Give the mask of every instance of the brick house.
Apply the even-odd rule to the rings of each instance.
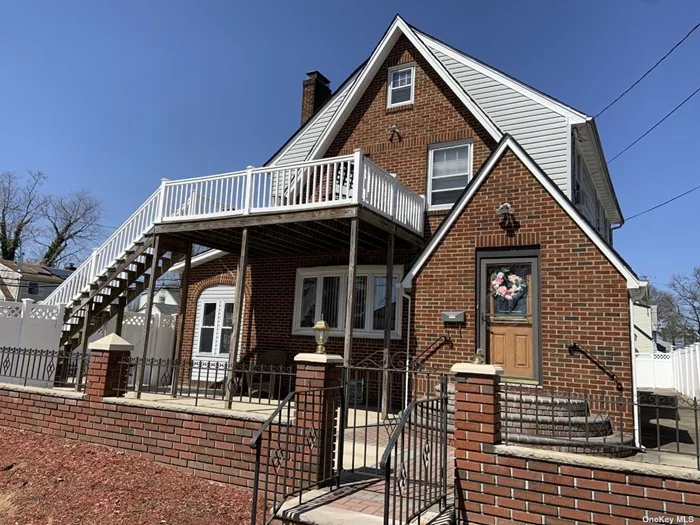
[[[405,246],[394,252],[395,314],[398,321],[391,335],[392,354],[418,359],[427,366],[445,369],[454,363],[471,359],[477,347],[485,349],[486,361],[503,365],[507,376],[551,386],[588,388],[616,387],[594,364],[568,352],[569,343],[577,342],[617,376],[627,391],[632,391],[631,302],[645,294],[646,287],[613,248],[612,225],[621,225],[623,220],[604,158],[594,119],[480,62],[396,19],[369,59],[332,94],[327,78],[315,71],[303,83],[302,126],[266,165],[275,166],[351,154],[357,149],[413,191],[426,197],[424,246]],[[348,251],[317,254],[250,257],[242,317],[241,357],[283,347],[290,361],[295,353],[314,348],[310,328],[322,315],[332,327],[328,350],[342,355],[345,335],[342,313],[346,300]],[[202,322],[208,303],[233,310],[233,295],[207,303],[207,295],[236,285],[238,254],[212,250],[192,259],[182,355],[198,358],[209,353],[210,341],[202,354],[202,332],[228,329],[223,315],[210,329]],[[353,363],[382,354],[386,252],[367,249],[358,252],[359,299],[367,305],[357,316],[352,345]],[[495,296],[491,281],[503,267],[527,287],[515,300]],[[443,322],[442,311],[457,314],[459,322]],[[513,213],[500,215],[495,211],[507,203]]]
[[[396,17],[367,61],[332,92],[328,79],[314,70],[303,83],[301,126],[263,167],[185,181],[167,181],[47,302],[72,302],[63,344],[70,346],[86,345],[88,334],[151,284],[142,275],[159,275],[170,269],[184,273],[178,357],[221,362],[255,360],[268,351],[283,350],[290,365],[295,354],[314,349],[313,326],[322,317],[331,328],[327,351],[345,356],[346,364],[368,363],[448,369],[453,363],[471,360],[481,348],[487,362],[503,366],[506,378],[551,387],[633,393],[633,302],[646,296],[647,287],[614,249],[612,231],[624,223],[593,118],[431,37]],[[591,359],[570,350],[572,342],[587,351]],[[193,258],[192,244],[210,248]]]

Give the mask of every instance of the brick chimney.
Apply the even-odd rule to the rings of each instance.
[[[303,85],[302,102],[301,125],[304,125],[323,105],[331,96],[330,81],[324,75],[317,71],[312,71],[307,73],[307,79],[304,80]]]

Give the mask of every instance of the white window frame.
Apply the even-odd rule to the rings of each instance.
[[[413,104],[414,103],[415,87],[415,63],[407,63],[391,67],[388,69],[387,88],[387,109]],[[392,86],[392,78],[393,74],[405,70],[411,70],[410,97],[408,101],[392,103],[392,93],[394,88]]]
[[[221,333],[223,326],[224,309],[226,304],[234,304],[235,290],[235,286],[227,285],[215,285],[203,290],[198,299],[197,304],[195,327],[195,331],[193,335],[193,359],[200,360],[207,360],[220,361],[229,359],[229,353],[220,354]],[[216,303],[216,312],[212,345],[212,352],[200,353],[200,340],[203,317],[204,303]]]
[[[473,175],[473,141],[472,139],[443,143],[439,143],[430,145],[428,151],[428,166],[427,189],[427,206],[428,210],[450,210],[455,204],[450,204],[432,205],[432,199],[433,164],[434,152],[441,150],[466,146],[469,146],[469,154],[467,180],[467,185],[472,181]]]
[[[345,317],[347,298],[348,271],[346,266],[298,268],[296,275],[292,334],[314,336],[312,327],[301,327],[300,308],[303,288],[302,283],[304,278],[317,277],[316,302],[316,313],[314,321],[320,320],[323,276],[340,276],[339,303],[339,328],[330,331],[330,337],[345,337]],[[367,277],[367,289],[365,311],[365,329],[353,328],[353,338],[365,338],[380,339],[384,337],[384,329],[375,330],[370,328],[372,321],[374,289],[375,277],[386,277],[386,266],[368,265],[356,267],[356,277]],[[393,275],[397,282],[395,316],[396,321],[395,328],[391,333],[392,340],[400,340],[402,324],[402,297],[398,285],[401,281],[403,276],[403,265],[395,265],[393,269]]]

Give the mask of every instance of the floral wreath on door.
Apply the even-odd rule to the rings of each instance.
[[[502,298],[508,301],[514,302],[523,297],[527,290],[527,280],[514,273],[508,267],[503,267],[498,271],[491,274],[491,294],[496,298]]]

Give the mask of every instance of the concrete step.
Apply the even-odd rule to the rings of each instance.
[[[522,414],[515,412],[502,412],[502,424],[503,428],[520,434],[543,435],[557,437],[578,438],[610,436],[613,432],[612,422],[608,416],[597,414],[590,414],[586,416],[552,416],[546,413],[530,414]]]
[[[615,433],[607,436],[573,439],[573,440],[555,437],[537,436],[504,431],[503,436],[505,444],[514,445],[521,445],[533,448],[562,452],[617,458],[631,457],[639,451],[635,448],[634,435]]]

